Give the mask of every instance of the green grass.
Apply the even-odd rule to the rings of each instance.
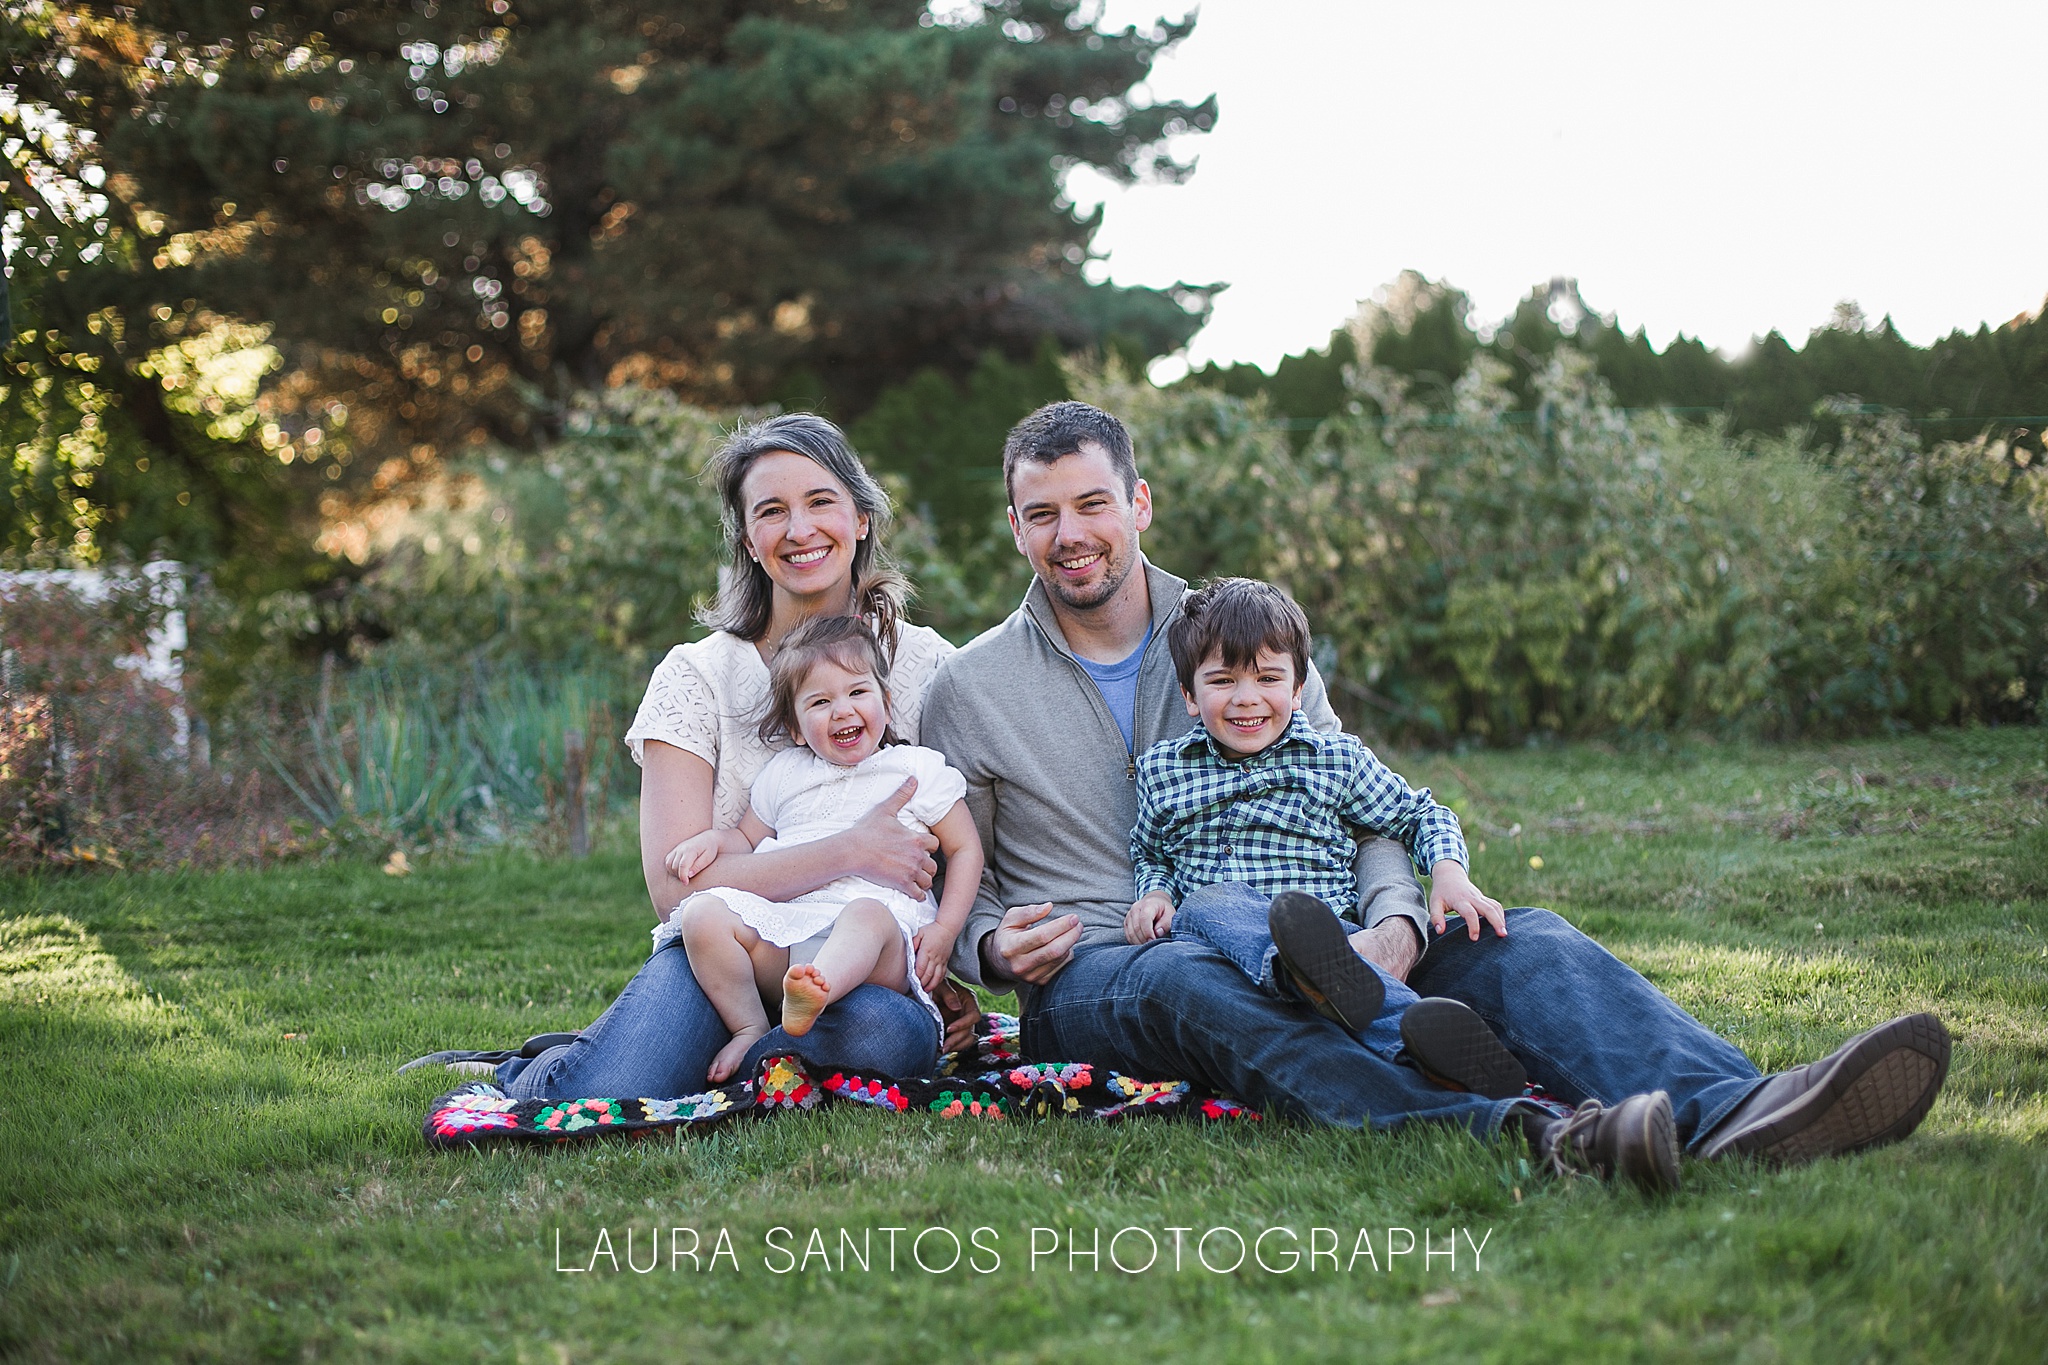
[[[394,1077],[396,1063],[436,1045],[495,1042],[587,1022],[637,965],[648,923],[634,859],[620,846],[579,866],[515,856],[429,859],[407,879],[341,863],[253,872],[0,881],[0,1353],[27,1360],[326,1358],[562,1360],[1173,1357],[1200,1359],[2042,1359],[2048,1309],[2048,732],[2004,729],[1798,749],[1705,745],[1404,756],[1403,769],[1457,804],[1473,833],[1478,882],[1507,901],[1556,907],[1769,1067],[1806,1059],[1895,1012],[1938,1009],[1958,1040],[1950,1084],[1921,1133],[1897,1148],[1793,1171],[1689,1162],[1681,1195],[1653,1203],[1623,1189],[1529,1178],[1519,1146],[1424,1130],[1388,1138],[1280,1127],[1022,1122],[991,1126],[840,1110],[741,1125],[708,1138],[452,1155],[427,1152],[417,1128],[444,1075]],[[1347,1260],[1363,1227],[1385,1267],[1388,1227],[1486,1240],[1483,1259],[1373,1270],[1207,1273],[1192,1260],[1133,1276],[1029,1255],[1028,1228],[1163,1228],[1336,1228]],[[932,1274],[882,1263],[886,1227],[995,1228],[1001,1269]],[[770,1274],[762,1236],[773,1226],[873,1231],[874,1268]],[[649,1228],[729,1229],[739,1269],[625,1271],[627,1229],[644,1264]],[[621,1272],[555,1273],[557,1229],[564,1263],[586,1264],[600,1228],[616,1240]]]

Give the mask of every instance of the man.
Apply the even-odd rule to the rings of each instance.
[[[1011,528],[1036,577],[1019,611],[947,660],[928,693],[923,739],[962,771],[987,858],[978,899],[955,952],[954,969],[969,980],[1019,993],[1027,1054],[1088,1059],[1138,1074],[1182,1076],[1279,1112],[1336,1124],[1385,1128],[1418,1118],[1457,1122],[1485,1134],[1529,1112],[1523,1103],[1449,1091],[1371,1052],[1339,1025],[1257,989],[1233,964],[1202,944],[1168,939],[1128,945],[1122,925],[1137,891],[1128,859],[1137,754],[1188,727],[1164,636],[1187,585],[1145,561],[1139,543],[1154,511],[1121,422],[1083,403],[1043,407],[1012,430],[1003,457]],[[1858,1037],[1824,1060],[1769,1077],[1610,954],[1548,910],[1510,910],[1506,935],[1481,937],[1478,923],[1427,944],[1425,909],[1402,853],[1399,886],[1369,869],[1357,950],[1423,994],[1453,998],[1477,1011],[1544,1087],[1569,1100],[1625,1101],[1610,1117],[1658,1091],[1668,1092],[1677,1138],[1696,1156],[1742,1153],[1788,1162],[1903,1138],[1926,1114],[1947,1072],[1949,1037],[1933,1015],[1906,1016]],[[1575,1123],[1557,1163],[1614,1170],[1616,1131],[1591,1105],[1590,1122],[1523,1123],[1529,1135]],[[1335,727],[1320,679],[1310,675],[1302,707],[1312,725]]]

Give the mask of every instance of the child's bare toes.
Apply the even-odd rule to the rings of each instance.
[[[830,988],[825,977],[814,964],[804,963],[791,966],[785,974],[782,1024],[783,1030],[793,1036],[801,1036],[807,1033],[830,999]]]
[[[720,1083],[732,1078],[753,1045],[769,1031],[765,1024],[757,1028],[745,1029],[735,1034],[729,1043],[715,1055],[707,1072],[707,1079],[713,1083]]]

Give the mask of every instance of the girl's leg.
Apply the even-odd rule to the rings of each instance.
[[[860,985],[873,983],[908,992],[908,964],[902,930],[886,906],[870,898],[851,901],[839,914],[829,938],[812,963],[789,967],[783,979],[782,1028],[794,1037],[807,1033],[819,1014],[834,999]]]
[[[757,982],[756,955],[762,950],[775,951],[719,899],[699,895],[679,912],[682,916],[682,937],[694,977],[734,1037],[712,1059],[706,1078],[714,1084],[729,1079],[752,1044],[767,1033],[770,1026]]]

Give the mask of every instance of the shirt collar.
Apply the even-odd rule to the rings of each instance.
[[[1160,633],[1178,610],[1181,599],[1189,589],[1186,581],[1152,564],[1141,552],[1139,570],[1145,574],[1151,609],[1151,621],[1147,638]],[[1021,606],[1024,615],[1032,621],[1058,652],[1074,657],[1061,629],[1044,585],[1034,576]]]

